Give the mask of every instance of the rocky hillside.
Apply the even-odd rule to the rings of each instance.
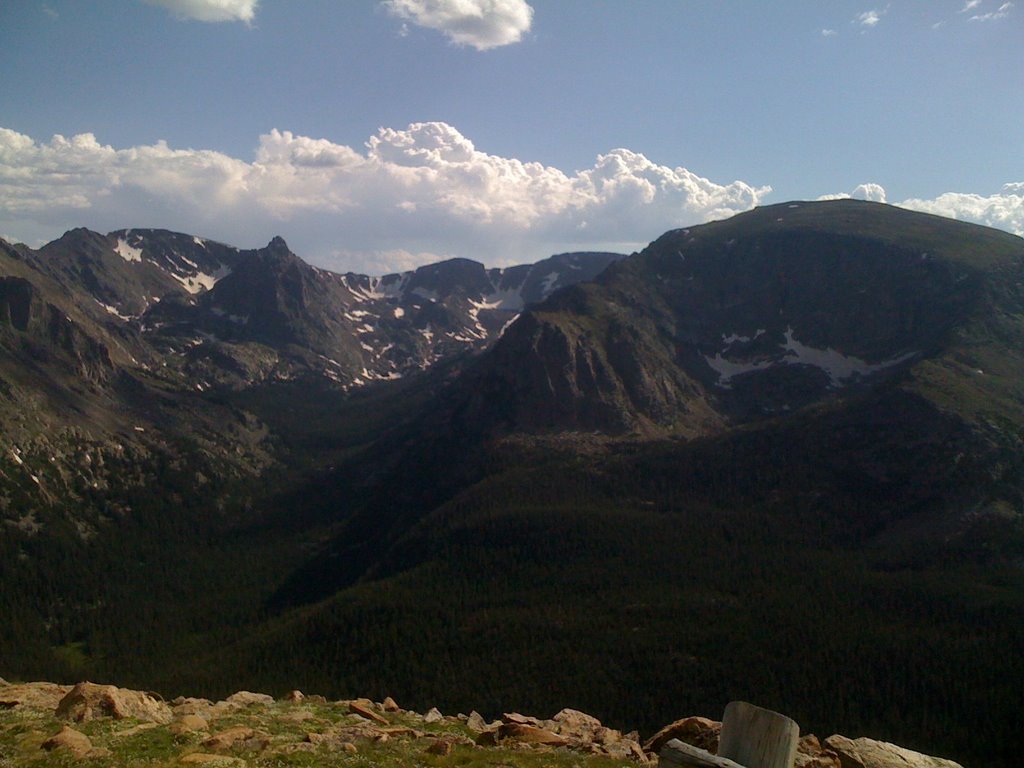
[[[467,387],[467,418],[527,432],[588,431],[671,434],[689,437],[716,434],[732,426],[786,415],[807,406],[850,396],[892,379],[944,408],[959,408],[975,423],[1000,417],[1024,424],[1020,407],[1024,295],[1019,276],[1024,266],[1024,240],[1002,232],[868,202],[835,201],[768,206],[712,224],[665,233],[643,252],[615,265],[592,283],[577,285],[527,312],[503,338]]]
[[[244,250],[189,235],[159,230],[120,230],[105,235],[80,228],[37,250],[0,241],[0,510],[19,510],[14,523],[29,531],[38,524],[29,507],[64,502],[80,505],[84,497],[109,485],[112,468],[181,460],[191,453],[190,470],[206,476],[255,477],[277,461],[276,439],[258,414],[231,404],[229,394],[287,382],[302,382],[301,402],[313,391],[351,392],[372,382],[402,379],[487,347],[528,304],[574,282],[591,278],[620,256],[612,254],[562,254],[533,265],[491,270],[469,260],[454,260],[384,277],[333,273],[307,265],[278,237],[262,249]],[[280,402],[267,407],[280,413]]]
[[[240,691],[219,702],[181,696],[167,703],[156,694],[84,682],[71,686],[48,683],[7,684],[0,678],[0,761],[8,767],[74,763],[82,759],[95,766],[127,766],[143,761],[150,766],[195,765],[240,766],[314,765],[318,766],[444,764],[484,766],[571,766],[656,765],[663,746],[673,738],[716,753],[722,723],[701,717],[688,717],[675,721],[640,743],[640,736],[604,726],[595,717],[567,708],[547,720],[508,712],[490,723],[478,713],[446,715],[433,708],[424,714],[405,710],[389,697],[379,703],[366,699],[331,701],[294,690],[279,699],[263,694]],[[835,734],[822,742],[811,734],[800,739],[794,768],[960,768],[959,764],[867,738],[851,739]]]

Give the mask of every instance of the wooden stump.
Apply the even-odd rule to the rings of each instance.
[[[734,701],[726,706],[718,751],[719,756],[727,758],[749,768],[793,768],[799,736],[799,726],[791,719],[778,713],[755,706],[746,702]]]

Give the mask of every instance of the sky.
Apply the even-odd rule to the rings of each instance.
[[[1024,0],[528,0],[3,0],[0,4],[0,236],[36,247],[71,229],[167,228],[251,249],[280,234],[304,260],[333,270],[383,274],[458,255],[499,267],[573,250],[636,251],[668,229],[719,219],[761,204],[844,196],[882,201],[1024,233]]]

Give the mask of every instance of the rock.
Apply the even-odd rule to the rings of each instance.
[[[327,700],[324,696],[317,694],[306,696],[306,702],[313,704],[326,704]]]
[[[261,751],[270,745],[270,739],[268,735],[245,726],[234,726],[211,736],[202,742],[203,747],[217,751],[231,749],[240,749],[254,751]]]
[[[343,751],[350,754],[355,754],[359,751],[356,745],[350,742],[346,742],[341,745]]]
[[[400,711],[400,708],[393,698],[389,696],[386,696],[382,703],[382,709],[386,712],[396,712]]]
[[[334,749],[343,749],[345,743],[362,740],[380,742],[387,742],[390,738],[389,734],[377,727],[369,723],[359,723],[350,725],[335,726],[322,733],[309,732],[305,738],[311,743]]]
[[[225,701],[229,703],[244,706],[268,706],[274,703],[273,697],[266,694],[249,692],[250,691],[239,691],[226,698]]]
[[[11,685],[4,678],[0,677],[0,686],[6,686]]]
[[[444,717],[440,711],[435,707],[429,710],[424,716],[424,722],[430,724],[442,721]]]
[[[822,747],[817,737],[812,734],[807,734],[800,737],[795,758],[794,768],[841,768],[840,760],[835,753]]]
[[[358,715],[381,724],[388,724],[389,721],[374,710],[374,704],[367,699],[357,699],[349,702],[348,708],[350,713]]]
[[[213,768],[244,768],[247,764],[244,759],[229,756],[201,753],[191,753],[180,758],[179,762],[183,764],[211,766]]]
[[[9,684],[0,689],[0,708],[23,707],[53,711],[57,706],[62,698],[71,690],[70,686],[58,685],[46,682],[35,682],[22,684]]]
[[[530,725],[536,727],[543,727],[542,723],[538,718],[523,715],[514,712],[512,713],[503,713],[503,720],[507,723],[515,723],[525,725]]]
[[[471,731],[478,733],[485,731],[488,727],[488,725],[480,714],[474,710],[469,715],[466,722],[466,727]]]
[[[497,747],[499,727],[489,727],[489,728],[479,733],[474,740],[478,746],[487,747]]]
[[[535,726],[513,722],[505,722],[498,730],[498,740],[508,739],[527,744],[537,744],[551,746],[567,746],[567,741],[564,737],[546,729]]]
[[[602,726],[601,722],[596,718],[585,713],[573,709],[565,708],[556,714],[552,719],[559,727],[559,733],[563,729],[576,732],[585,731],[594,731]]]
[[[649,752],[660,753],[662,746],[672,739],[678,739],[683,742],[703,749],[713,754],[717,754],[719,735],[721,731],[721,723],[702,717],[694,716],[678,720],[664,727],[643,744],[643,749]]]
[[[647,758],[639,743],[631,740],[621,740],[602,747],[601,752],[617,760],[630,760],[640,762],[647,762]]]
[[[452,753],[454,746],[452,741],[443,738],[439,738],[434,740],[426,749],[426,753],[442,756],[447,756]]]
[[[59,732],[42,743],[41,748],[48,751],[59,750],[66,750],[72,753],[76,758],[82,758],[89,754],[93,748],[90,739],[84,734],[65,725]]]
[[[300,702],[305,699],[305,695],[301,691],[297,690],[293,690],[284,696],[283,700],[287,702]]]
[[[954,761],[930,756],[900,747],[896,745],[863,737],[853,740],[837,734],[826,738],[825,746],[837,755],[841,768],[964,768]]]
[[[172,711],[174,715],[179,716],[188,714],[201,715],[208,715],[215,705],[210,700],[201,698],[183,697],[178,697],[171,702]]]
[[[209,729],[209,724],[207,720],[198,715],[192,714],[184,714],[168,725],[168,730],[172,733],[178,735],[185,733],[200,731],[205,731]]]
[[[80,722],[102,717],[111,717],[117,719],[132,718],[148,722],[167,724],[172,720],[172,712],[167,704],[148,693],[126,689],[121,689],[111,685],[100,685],[87,682],[81,682],[74,686],[59,702],[55,711],[56,717]]]
[[[406,726],[391,726],[378,729],[380,733],[384,733],[391,737],[400,738],[404,737],[409,738],[416,739],[424,737],[426,734],[422,731]]]

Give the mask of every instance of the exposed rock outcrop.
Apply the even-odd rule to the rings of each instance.
[[[173,717],[170,706],[148,693],[120,688],[110,685],[100,685],[88,682],[81,682],[74,686],[60,701],[56,708],[56,714],[58,718],[80,722],[102,717],[111,717],[117,719],[132,718],[143,721],[164,724],[170,723]]]

